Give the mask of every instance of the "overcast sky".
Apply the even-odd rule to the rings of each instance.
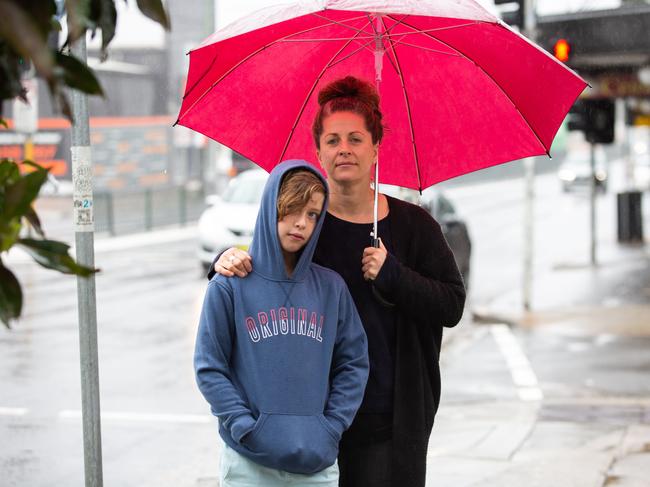
[[[122,1],[117,2],[119,20],[115,39],[111,45],[113,48],[128,47],[159,47],[163,45],[164,35],[162,28],[142,15],[135,5],[135,0],[129,0],[128,6]],[[269,5],[280,3],[292,3],[292,0],[215,0],[216,6],[215,12],[218,29],[243,16]],[[537,0],[537,10],[539,15],[547,15],[591,9],[599,9],[614,8],[620,5],[620,0]],[[477,1],[489,10],[494,11],[494,5],[493,0],[479,0]],[[184,1],[182,0],[166,0],[169,1]],[[97,39],[95,45],[99,45]]]

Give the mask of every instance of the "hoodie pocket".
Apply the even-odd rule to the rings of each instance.
[[[244,438],[243,443],[263,464],[282,470],[295,473],[309,474],[318,472],[328,467],[334,463],[338,454],[338,440],[336,432],[323,415],[298,415],[261,413],[260,417],[252,432]]]

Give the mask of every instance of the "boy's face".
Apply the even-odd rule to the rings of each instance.
[[[314,230],[319,217],[322,211],[324,200],[324,194],[315,191],[308,203],[300,210],[286,215],[278,221],[278,235],[283,252],[295,253],[305,246],[309,240]]]

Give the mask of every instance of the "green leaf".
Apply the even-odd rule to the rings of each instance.
[[[19,3],[22,8],[33,20],[41,32],[45,37],[51,29],[51,22],[56,13],[57,9],[55,0],[8,0],[14,3]]]
[[[7,268],[3,264],[0,259],[0,319],[8,329],[10,327],[11,321],[19,318],[22,310],[23,300],[22,290],[20,284],[14,274]]]
[[[68,87],[93,95],[103,95],[102,87],[91,69],[84,63],[73,56],[57,52],[56,55],[56,63],[63,71],[63,80]]]
[[[69,120],[71,124],[74,124],[74,115],[70,104],[65,94],[60,93],[57,98],[58,102],[65,117]]]
[[[162,4],[161,0],[137,0],[138,7],[143,14],[163,26],[166,30],[170,30],[171,26],[170,25],[169,19]]]
[[[0,39],[0,100],[4,100],[11,99],[18,96],[24,99],[26,92],[20,81],[21,75],[21,56],[16,53],[7,43]]]
[[[8,159],[2,159],[0,162],[0,187],[2,187],[9,183],[17,182],[20,178],[20,173],[18,165],[14,162]]]
[[[71,106],[65,94],[58,84],[54,83],[48,83],[48,86],[55,111],[61,111],[71,124],[74,124],[74,118]]]
[[[117,11],[115,5],[114,0],[91,0],[89,18],[93,25],[100,29],[102,33],[102,58],[107,57],[107,48],[114,37],[116,28],[117,18]]]
[[[47,79],[52,79],[54,62],[50,50],[47,46],[47,30],[40,29],[36,19],[29,14],[26,10],[12,1],[2,0],[0,4],[0,38],[6,41],[14,51],[23,57],[32,61],[39,74]],[[27,2],[28,6],[32,2]]]
[[[40,237],[45,238],[45,235],[41,224],[40,219],[37,214],[33,207],[30,207],[28,211],[24,215],[25,218]]]
[[[8,219],[0,218],[0,252],[8,251],[18,240],[22,228],[21,219],[17,218]]]
[[[62,242],[51,240],[40,240],[24,238],[18,240],[17,244],[22,246],[27,250],[37,263],[46,268],[53,269],[66,274],[72,274],[87,277],[94,273],[99,271],[99,269],[94,269],[77,264],[68,253],[70,246]]]
[[[30,208],[32,203],[37,197],[41,187],[46,182],[48,171],[39,166],[39,169],[20,177],[15,183],[11,183],[4,188],[5,194],[5,207],[2,216],[7,219],[24,216]]]
[[[87,29],[92,27],[91,21],[89,20],[90,6],[90,0],[65,0],[65,7],[67,15],[68,36],[64,45],[70,45],[77,41],[83,35],[85,35]]]

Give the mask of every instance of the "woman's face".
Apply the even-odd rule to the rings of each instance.
[[[362,116],[354,112],[343,111],[330,114],[323,121],[323,129],[320,139],[320,147],[317,151],[317,156],[329,179],[339,183],[348,183],[363,180],[370,181],[372,167],[376,160],[377,154],[377,145],[373,144],[371,134],[366,128],[365,122]]]

